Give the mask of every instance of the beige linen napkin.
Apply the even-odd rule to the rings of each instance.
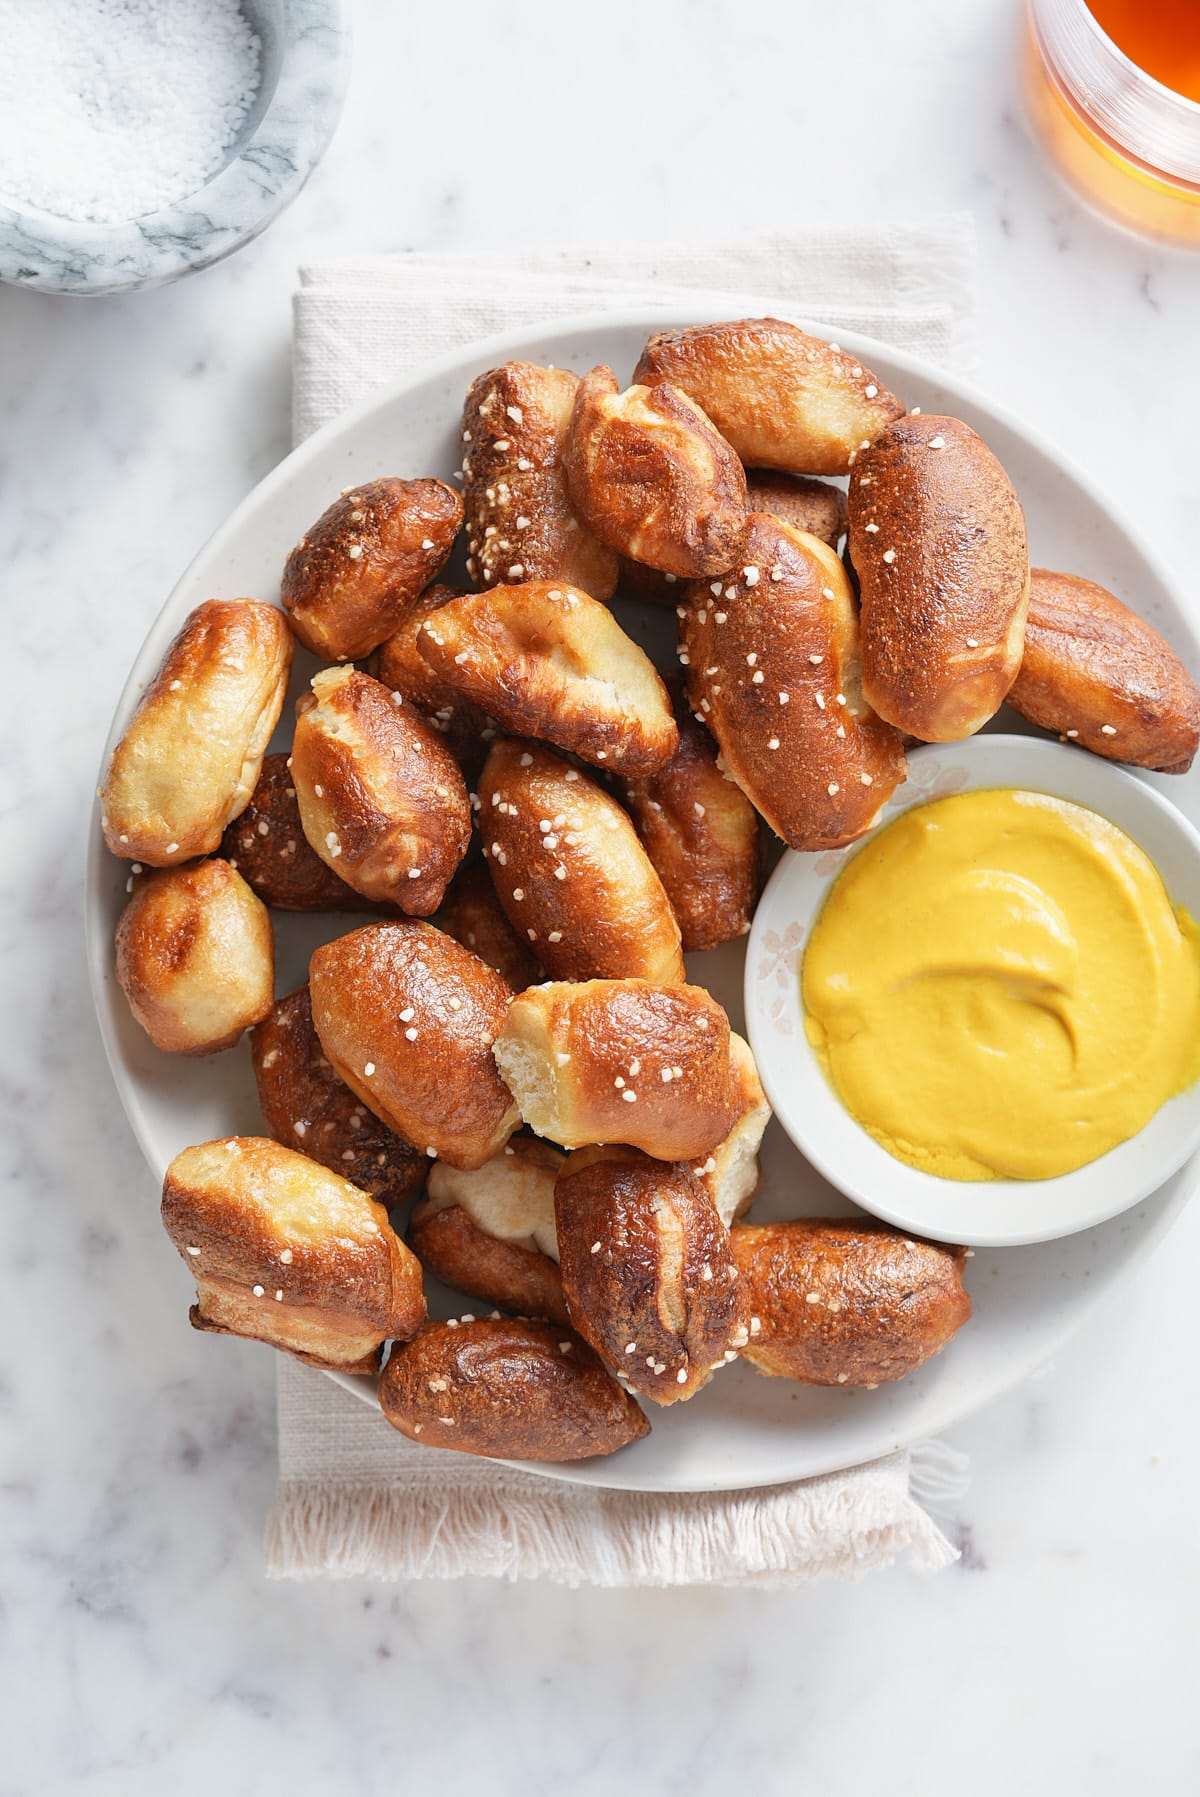
[[[376,1412],[320,1374],[282,1356],[277,1364],[280,1482],[267,1526],[268,1570],[273,1577],[543,1577],[570,1584],[661,1586],[692,1583],[794,1585],[826,1572],[852,1572],[890,1563],[903,1552],[921,1570],[935,1570],[958,1557],[921,1502],[947,1502],[965,1486],[965,1460],[937,1441],[836,1475],[753,1491],[687,1495],[614,1492],[543,1478],[469,1456],[418,1447],[394,1432]],[[773,237],[723,249],[676,251],[631,247],[594,253],[404,254],[302,268],[295,303],[294,430],[297,441],[387,383],[479,337],[582,312],[693,299],[697,288],[717,292],[734,316],[741,296],[773,296],[782,310],[871,335],[960,370],[969,358],[974,240],[970,218],[956,214],[918,227]]]

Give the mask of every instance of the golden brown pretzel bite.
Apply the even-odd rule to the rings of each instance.
[[[462,1171],[438,1162],[430,1172],[428,1195],[412,1214],[408,1238],[425,1267],[446,1284],[506,1309],[560,1323],[568,1322],[559,1270],[554,1205],[555,1178],[565,1158],[547,1143],[526,1137],[514,1137],[500,1153],[478,1170]]]
[[[263,1137],[229,1137],[185,1150],[170,1163],[163,1186],[162,1216],[165,1229],[197,1283],[197,1302],[188,1314],[195,1329],[262,1340],[320,1368],[371,1373],[378,1367],[383,1340],[413,1335],[426,1315],[419,1262],[389,1227],[385,1210],[354,1185],[310,1159]]]
[[[314,851],[304,834],[287,753],[267,755],[249,802],[236,821],[227,827],[220,844],[221,852],[263,902],[271,908],[298,911],[358,911],[372,908],[372,903],[341,880]]]
[[[731,1232],[732,1249],[741,1274],[741,1297],[750,1337],[741,1354],[761,1372],[822,1385],[871,1386],[901,1378],[941,1351],[971,1314],[970,1301],[962,1285],[963,1250],[910,1238],[872,1219],[803,1219],[783,1223],[735,1226]]]
[[[176,864],[217,849],[226,825],[245,808],[257,780],[263,755],[282,708],[294,646],[285,618],[276,607],[249,600],[205,601],[189,615],[112,754],[100,796],[102,825],[107,845],[116,856],[160,866]]]
[[[905,408],[861,363],[834,345],[777,319],[760,317],[660,333],[650,337],[633,377],[636,382],[671,382],[701,406],[748,467],[780,469],[800,474],[842,474],[852,465],[855,453]]]
[[[470,805],[461,771],[443,740],[412,707],[371,677],[351,668],[327,668],[312,679],[312,694],[298,701],[291,770],[305,836],[320,857],[366,897],[398,907],[410,915],[427,915],[436,909],[470,842]]]
[[[601,601],[610,597],[617,582],[616,556],[590,533],[572,511],[567,495],[563,456],[578,377],[567,371],[521,362],[509,362],[478,377],[468,393],[463,415],[464,493],[469,551],[468,572],[480,587],[541,579],[573,584]]]
[[[797,530],[816,536],[834,551],[846,530],[847,516],[847,499],[843,489],[826,481],[777,471],[747,470],[748,505],[752,511],[769,512]]]
[[[311,1013],[323,1048],[335,1072],[387,1126],[428,1154],[461,1167],[478,1167],[493,1156],[519,1124],[519,1113],[496,1070],[491,1047],[504,1022],[512,994],[499,974],[451,937],[427,924],[401,920],[370,924],[316,950],[310,962]]]
[[[726,1230],[699,1180],[685,1165],[665,1165],[633,1149],[584,1149],[568,1158],[555,1186],[555,1211],[564,1295],[573,1326],[608,1365],[621,1372],[632,1389],[664,1406],[692,1397],[733,1352],[744,1331],[739,1329],[738,1276]]]
[[[566,453],[568,488],[573,507],[600,540],[621,554],[658,570],[689,578],[719,571],[737,559],[746,522],[745,474],[733,450],[697,405],[669,383],[650,388],[635,385],[621,395],[612,369],[600,365],[583,378],[576,395]]]
[[[726,1229],[746,1212],[753,1200],[759,1183],[758,1149],[772,1114],[760,1081],[751,1047],[738,1033],[730,1031],[730,1056],[732,1084],[738,1113],[729,1134],[695,1170]]]
[[[246,1029],[268,1014],[273,1000],[274,948],[270,919],[261,902],[225,860],[212,858],[188,867],[167,869],[140,878],[122,913],[116,933],[116,973],[134,1016],[159,1049],[203,1056],[234,1046]]]
[[[390,1209],[410,1197],[423,1185],[430,1164],[427,1156],[384,1126],[337,1076],[324,1053],[313,1024],[309,989],[307,984],[275,1004],[268,1016],[251,1031],[250,1042],[260,1108],[271,1137],[323,1164]]]
[[[726,1014],[706,991],[694,986],[629,979],[547,984],[527,990],[514,1001],[495,1045],[495,1060],[533,1131],[568,1148],[603,1142],[627,1142],[662,1160],[704,1160],[727,1136],[739,1110],[730,1071],[730,1033]]]
[[[863,692],[876,712],[896,727],[926,741],[954,741],[974,733],[996,712],[1016,677],[1021,660],[1029,587],[1029,571],[1023,511],[1006,473],[980,438],[958,419],[919,414],[894,423],[856,460],[849,491],[849,547],[860,589]]]
[[[287,557],[282,580],[282,601],[299,641],[325,661],[343,661],[366,656],[398,628],[406,611],[446,562],[463,520],[463,502],[457,492],[439,480],[382,478],[366,482],[344,492],[322,515]]]
[[[623,632],[607,608],[566,583],[534,581],[518,586],[500,586],[452,601],[425,620],[417,638],[418,647],[440,677],[513,733],[543,739],[608,769],[633,773],[650,772],[668,760],[678,741],[666,689],[647,655]]]
[[[1054,731],[1107,758],[1172,774],[1189,770],[1200,741],[1200,689],[1167,643],[1141,618],[1100,585],[1078,576],[1033,569],[1022,664],[1006,701],[1032,722]]]
[[[837,848],[861,836],[906,772],[899,734],[874,714],[862,693],[857,614],[844,568],[828,546],[765,513],[751,516],[744,564],[719,580],[691,586],[682,628],[688,668],[688,698],[718,740],[724,767],[776,833],[797,850]]]
[[[501,906],[486,866],[478,861],[459,869],[437,914],[437,926],[469,949],[497,971],[515,993],[536,982],[541,974],[540,964],[530,952],[523,934],[518,937]]]
[[[424,591],[411,605],[398,629],[380,645],[368,662],[367,672],[411,703],[442,734],[468,780],[475,779],[497,727],[481,710],[438,675],[417,648],[417,639],[426,618],[446,604],[465,595],[462,589],[437,583]]]
[[[636,977],[670,982],[685,978],[679,928],[663,886],[623,809],[608,794],[557,756],[533,744],[505,739],[494,745],[479,781],[480,826],[488,868],[498,899],[514,929],[521,932],[547,972],[559,979]]]
[[[708,949],[747,933],[759,890],[762,856],[757,813],[741,789],[717,767],[717,745],[678,700],[676,718],[680,734],[679,746],[671,761],[655,775],[624,783],[624,798],[637,834],[663,886],[679,924],[684,951]]]
[[[562,1325],[526,1319],[465,1319],[428,1325],[414,1341],[393,1349],[379,1383],[379,1400],[386,1419],[401,1433],[424,1446],[449,1448],[486,1457],[562,1462],[609,1454],[649,1433],[649,1422],[587,1346]]]

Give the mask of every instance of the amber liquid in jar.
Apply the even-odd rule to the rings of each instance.
[[[1200,102],[1200,0],[1086,0],[1088,9],[1110,39],[1139,69],[1161,84],[1194,101]]]
[[[1200,248],[1200,0],[1028,0],[1028,34],[1025,73],[1026,96],[1032,117],[1059,168],[1086,199],[1131,228]]]

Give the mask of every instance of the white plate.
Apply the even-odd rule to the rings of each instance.
[[[870,1392],[809,1388],[732,1365],[692,1402],[652,1414],[648,1439],[608,1459],[537,1471],[606,1488],[713,1491],[786,1481],[856,1464],[933,1434],[1009,1389],[1055,1352],[1115,1282],[1131,1273],[1173,1222],[1197,1176],[1192,1162],[1138,1207],[1094,1230],[1035,1247],[979,1250],[967,1269],[975,1316],[945,1353],[905,1381]],[[606,361],[627,379],[649,331],[731,315],[723,298],[698,294],[691,307],[592,315],[490,339],[389,390],[314,436],[263,480],[203,549],[172,592],[142,648],[119,703],[103,761],[189,610],[206,598],[244,596],[276,601],[285,553],[343,486],[385,474],[449,476],[458,464],[457,418],[468,383],[478,372],[513,356],[582,370]],[[881,344],[838,332],[840,339],[911,406],[958,415],[981,433],[1011,474],[1025,504],[1034,561],[1098,579],[1136,606],[1194,668],[1200,665],[1200,647],[1176,592],[1150,549],[1083,476],[1033,433],[965,384]],[[179,1148],[227,1133],[261,1131],[247,1047],[202,1061],[160,1055],[134,1024],[113,977],[111,940],[125,894],[126,870],[104,851],[94,816],[87,872],[86,923],[89,965],[99,1023],[121,1100],[151,1169],[158,1178]],[[764,1147],[759,1218],[845,1213],[851,1208],[771,1124]],[[302,983],[310,948],[360,920],[275,915],[280,993]],[[712,987],[740,1028],[743,949],[737,945],[691,958],[692,977]],[[661,648],[670,620],[633,606],[620,608],[628,628]],[[1200,823],[1198,779],[1149,777]],[[179,1326],[185,1328],[186,1280],[181,1268]],[[298,656],[297,680],[306,680],[313,664]],[[763,301],[757,310],[787,316],[777,302]],[[347,1382],[370,1399],[369,1382]],[[279,745],[291,738],[286,714]]]
[[[746,954],[744,994],[749,1038],[774,1113],[798,1148],[840,1191],[873,1214],[909,1232],[978,1247],[1039,1243],[1105,1222],[1152,1193],[1200,1148],[1200,1087],[1194,1086],[1167,1102],[1135,1136],[1072,1172],[1041,1180],[957,1181],[933,1176],[896,1160],[844,1109],[806,1038],[798,961],[831,886],[872,833],[848,849],[817,854],[784,853],[757,908]],[[924,745],[909,752],[909,776],[885,805],[876,829],[884,829],[904,811],[954,793],[1006,788],[1048,793],[1093,810],[1119,827],[1142,848],[1161,874],[1172,900],[1200,918],[1200,836],[1177,808],[1129,770],[1088,752],[1050,740],[988,732],[960,742]]]

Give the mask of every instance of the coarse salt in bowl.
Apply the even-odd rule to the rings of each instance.
[[[801,989],[803,949],[831,886],[861,842],[842,850],[818,854],[785,853],[768,883],[756,913],[747,950],[744,986],[747,1030],[765,1089],[777,1117],[793,1142],[827,1180],[870,1213],[915,1234],[974,1245],[1000,1246],[1051,1240],[1094,1226],[1137,1204],[1200,1150],[1200,1085],[1173,1096],[1137,1134],[1074,1171],[1048,1179],[963,1181],[931,1175],[896,1159],[857,1122],[830,1085],[806,1036]],[[1200,833],[1147,779],[1104,758],[1040,738],[983,734],[964,741],[917,747],[909,752],[909,776],[882,810],[876,831],[912,807],[960,792],[1012,787],[1050,793],[1106,817],[1142,848],[1159,872],[1172,900],[1200,917]]]
[[[349,58],[348,0],[102,0],[0,0],[0,29],[7,51],[0,68],[0,280],[56,292],[93,296],[161,284],[222,259],[256,235],[296,196],[332,137],[343,99]]]

